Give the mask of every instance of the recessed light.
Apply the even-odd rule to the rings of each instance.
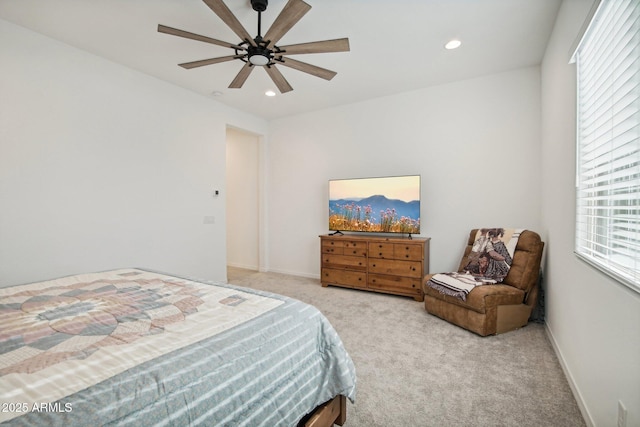
[[[223,95],[223,92],[216,90],[212,92],[211,95],[215,97],[219,97]]]
[[[271,90],[267,90],[265,93],[266,96],[271,97],[275,96],[276,94],[275,92]]]
[[[447,43],[446,42],[445,48],[449,50],[455,49],[461,46],[461,41],[455,39],[453,40],[452,40]]]

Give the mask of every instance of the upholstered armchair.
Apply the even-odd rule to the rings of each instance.
[[[428,275],[424,278],[423,285],[425,310],[429,313],[482,336],[504,333],[527,325],[538,298],[540,266],[544,244],[537,233],[526,230],[520,234],[513,256],[512,263],[507,275],[501,283],[476,286],[466,296],[466,300],[445,294],[426,284],[433,275]],[[472,230],[458,271],[462,271],[469,262],[469,257],[478,230]]]

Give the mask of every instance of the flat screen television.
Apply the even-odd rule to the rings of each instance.
[[[410,176],[398,176],[344,179],[333,179],[329,181],[329,230],[337,232],[349,231],[354,232],[420,234],[420,194],[421,178],[419,174]]]

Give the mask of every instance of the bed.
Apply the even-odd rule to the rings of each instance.
[[[355,368],[338,335],[326,318],[315,307],[287,297],[226,284],[203,282],[142,269],[121,269],[105,272],[84,274],[0,289],[0,425],[23,426],[60,426],[69,427],[95,425],[144,426],[314,426],[342,424],[346,416],[346,398],[354,402],[356,390]]]

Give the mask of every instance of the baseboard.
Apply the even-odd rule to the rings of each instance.
[[[235,263],[227,263],[227,266],[230,267],[243,269],[257,271],[259,270],[258,266],[254,265],[247,265]]]
[[[586,406],[583,398],[566,363],[561,351],[547,323],[545,323],[545,330],[548,338],[559,361],[561,367],[563,371],[574,396],[587,427],[596,427],[596,426]]]
[[[266,272],[270,272],[289,275],[308,278],[320,280],[320,274],[313,274],[298,272],[286,270],[276,269],[271,269],[273,268],[264,271]]]
[[[234,263],[227,263],[227,266],[230,267],[243,269],[256,271],[263,272],[270,272],[289,275],[308,278],[320,280],[320,274],[312,274],[293,271],[288,270],[274,269],[270,269],[262,267],[245,265]]]

